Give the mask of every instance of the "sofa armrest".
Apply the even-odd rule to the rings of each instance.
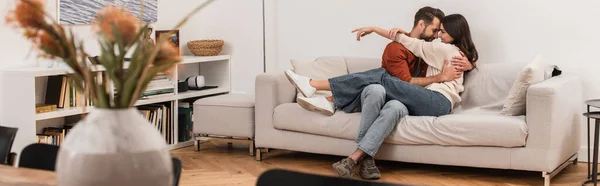
[[[273,115],[275,107],[284,103],[293,103],[296,96],[296,90],[293,86],[287,79],[283,73],[264,73],[266,74],[261,74],[256,77],[255,86],[255,140],[257,147],[271,136],[269,131],[275,130],[273,123]]]
[[[577,77],[563,75],[554,77],[539,83],[530,86],[527,91],[526,106],[526,121],[528,128],[527,146],[533,147],[545,155],[549,164],[561,163],[580,149],[580,123],[582,116],[582,85],[580,79]]]

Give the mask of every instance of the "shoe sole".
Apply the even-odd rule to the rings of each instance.
[[[380,175],[368,175],[366,176],[361,174],[361,178],[368,180],[376,180],[380,179]]]
[[[308,95],[301,89],[299,87],[295,82],[292,77],[288,74],[288,71],[287,71],[284,73],[286,77],[290,82],[298,91],[299,92],[305,97],[309,97],[310,96],[306,96]]]
[[[349,178],[353,177],[352,173],[349,173],[345,170],[347,169],[340,169],[336,168],[340,166],[340,164],[336,163],[334,163],[333,166],[334,171],[340,176],[345,178]]]
[[[335,114],[327,110],[319,108],[308,102],[302,99],[297,99],[298,104],[303,108],[310,111],[317,112],[318,112],[324,115],[329,116],[333,116],[331,115]]]

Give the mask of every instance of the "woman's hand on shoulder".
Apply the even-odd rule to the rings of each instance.
[[[393,28],[389,31],[388,38],[393,40],[397,35],[398,34],[407,34],[407,32],[399,28]]]

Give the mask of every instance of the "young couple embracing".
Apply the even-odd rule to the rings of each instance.
[[[410,32],[395,28],[390,30],[386,30],[376,27],[364,27],[353,30],[357,35],[357,40],[373,32],[392,41],[387,46],[382,56],[382,67],[363,72],[350,74],[323,80],[312,79],[296,74],[290,70],[285,72],[286,76],[302,95],[296,99],[298,104],[308,110],[317,112],[327,115],[334,115],[336,108],[348,113],[355,112],[361,112],[361,119],[356,140],[357,148],[355,152],[347,157],[333,164],[333,168],[341,177],[352,177],[357,166],[362,179],[380,179],[381,174],[373,159],[384,140],[396,126],[402,117],[409,115],[416,116],[439,116],[450,114],[454,106],[461,101],[459,94],[464,90],[463,83],[463,76],[474,67],[479,55],[472,40],[469,26],[466,19],[460,14],[445,15],[441,10],[430,7],[423,7],[416,12],[413,27]],[[313,94],[318,90],[328,90],[332,91],[332,96],[321,96]],[[442,42],[431,42],[438,37]]]

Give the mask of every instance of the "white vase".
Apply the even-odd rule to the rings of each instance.
[[[67,135],[63,144],[61,144],[56,164],[57,184],[63,186],[102,186],[109,185],[113,186],[124,185],[164,186],[172,184],[172,167],[171,158],[165,141],[160,134],[135,108],[125,109],[96,109],[91,111],[89,115],[74,126]]]

